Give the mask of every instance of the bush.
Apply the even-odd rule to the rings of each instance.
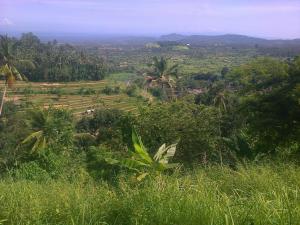
[[[119,171],[120,170],[118,166],[109,165],[104,159],[109,158],[116,157],[116,155],[120,155],[120,153],[111,151],[107,146],[103,145],[102,145],[98,147],[91,147],[87,150],[86,157],[86,163],[87,169],[90,175],[96,180],[103,179],[103,180],[114,181],[115,178]]]
[[[125,91],[125,92],[128,96],[132,97],[136,96],[137,92],[137,86],[135,85],[129,85],[129,87],[128,85]]]
[[[81,88],[78,90],[78,94],[83,95],[92,95],[96,93],[96,91],[94,89],[90,88],[82,88],[84,87]]]
[[[21,93],[25,95],[33,94],[34,92],[34,90],[30,87],[25,87],[22,91],[18,91]]]
[[[217,145],[219,137],[218,124],[218,111],[213,107],[200,106],[186,102],[174,102],[172,103],[164,103],[150,106],[150,107],[142,109],[137,119],[137,124],[138,130],[145,144],[149,149],[152,154],[162,143],[171,144],[179,140],[178,149],[175,157],[177,161],[186,162],[204,162],[207,160],[219,160]]]
[[[47,92],[50,94],[54,94],[60,96],[66,92],[61,88],[52,88]]]
[[[162,99],[164,95],[163,90],[160,88],[155,87],[153,88],[152,88],[149,90],[150,92],[153,96],[159,98],[157,99]]]
[[[131,137],[131,129],[132,117],[122,111],[115,109],[97,109],[94,114],[92,118],[84,117],[77,123],[76,128],[78,132],[83,133],[89,133],[96,136],[97,142],[99,144],[105,144],[111,147],[112,150],[122,150],[125,148],[127,143],[130,143]]]
[[[37,162],[33,161],[29,161],[31,162],[22,163],[19,168],[17,168],[13,169],[11,173],[13,177],[14,177],[18,180],[23,180],[23,179],[35,181],[44,181],[50,179],[50,177],[47,171],[40,167],[40,166]]]
[[[114,87],[106,86],[105,87],[101,92],[107,95],[118,94],[119,94],[121,90],[119,86]]]

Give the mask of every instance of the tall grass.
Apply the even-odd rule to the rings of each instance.
[[[300,224],[300,168],[293,166],[273,166],[269,165],[259,166],[250,165],[246,168],[240,168],[235,171],[223,167],[213,167],[201,169],[184,174],[162,175],[150,178],[141,183],[134,180],[127,176],[120,176],[114,185],[103,182],[97,183],[90,181],[80,181],[71,183],[66,181],[50,181],[42,183],[24,180],[14,181],[5,179],[0,182],[0,224],[108,224],[115,225],[138,224],[161,225],[199,225],[216,224],[225,225],[233,224],[237,225],[272,224]]]

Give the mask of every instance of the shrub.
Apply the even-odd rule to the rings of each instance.
[[[95,90],[91,88],[86,88],[82,87],[78,90],[78,94],[83,95],[91,95],[96,93],[96,91]]]
[[[110,86],[105,86],[105,87],[101,92],[107,95],[118,94],[119,94],[121,89],[120,88],[119,86],[112,87]]]
[[[54,94],[60,96],[66,92],[61,88],[52,88],[47,92],[50,94]]]
[[[129,85],[129,87],[128,85],[125,91],[125,92],[128,96],[132,97],[136,96],[137,92],[137,86],[135,85]]]
[[[152,87],[154,88],[149,89],[150,93],[155,97],[160,98],[158,99],[162,99],[164,94],[162,89],[157,87]]]
[[[76,128],[78,132],[83,133],[89,133],[95,136],[98,144],[105,144],[109,146],[114,150],[121,150],[125,148],[127,143],[130,143],[131,131],[131,123],[132,117],[122,111],[115,109],[97,109],[94,114],[92,118],[84,117],[77,123]]]
[[[87,150],[86,155],[86,166],[89,173],[95,180],[103,179],[104,180],[110,181],[114,181],[120,169],[118,166],[109,164],[104,160],[107,158],[113,157],[117,157],[117,155],[121,155],[120,152],[114,152],[104,145],[100,145],[99,147],[91,147]]]
[[[154,154],[154,151],[163,143],[171,144],[180,139],[178,145],[178,149],[175,156],[176,160],[183,162],[202,162],[208,160],[217,160],[219,156],[218,157],[217,145],[219,136],[218,125],[218,111],[213,107],[200,106],[186,102],[174,102],[172,103],[166,103],[158,104],[142,109],[137,119],[137,126],[139,132],[144,139],[145,145],[149,147],[150,153]]]
[[[45,169],[41,168],[37,161],[33,161],[28,161],[30,162],[22,163],[19,168],[16,168],[12,170],[11,174],[18,180],[27,179],[25,180],[40,181],[44,181],[50,179],[50,177],[48,173]]]

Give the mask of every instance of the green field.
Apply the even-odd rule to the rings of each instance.
[[[123,93],[107,95],[100,92],[107,86],[124,86],[125,84],[105,80],[103,81],[72,82],[68,83],[53,83],[31,82],[18,82],[10,89],[8,91],[6,100],[11,100],[18,104],[30,103],[47,108],[47,107],[51,106],[59,108],[66,108],[71,110],[74,115],[82,115],[87,109],[104,108],[111,108],[134,112],[136,111],[139,104],[138,100]],[[80,90],[92,92],[87,94],[82,94]],[[4,85],[1,81],[0,86]]]
[[[118,73],[113,73],[108,76],[107,79],[115,82],[126,82],[130,80],[134,80],[133,79],[138,77],[137,74],[133,73],[124,72],[120,72]]]
[[[120,176],[114,184],[103,182],[96,183],[88,178],[86,174],[78,171],[73,181],[53,180],[38,182],[26,180],[11,181],[8,179],[0,181],[0,224],[65,224],[79,224],[144,225],[164,224],[173,225],[254,225],[258,224],[269,225],[296,225],[300,223],[300,185],[299,180],[300,172],[298,167],[283,165],[279,166],[269,165],[249,165],[234,171],[225,167],[212,167],[200,169],[193,172],[176,173],[171,176],[159,175],[140,183],[133,179],[128,175]]]

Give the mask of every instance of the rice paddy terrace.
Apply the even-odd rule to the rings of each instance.
[[[139,104],[137,97],[131,97],[121,92],[117,94],[106,95],[101,92],[107,86],[111,85],[109,81],[104,80],[102,81],[75,82],[61,83],[21,82],[17,82],[11,89],[8,89],[7,94],[6,101],[12,101],[25,107],[20,109],[28,108],[32,105],[37,105],[45,108],[49,107],[66,108],[71,110],[76,117],[85,114],[89,109],[102,108],[113,108],[135,113]],[[0,81],[0,90],[4,86],[3,81]]]

